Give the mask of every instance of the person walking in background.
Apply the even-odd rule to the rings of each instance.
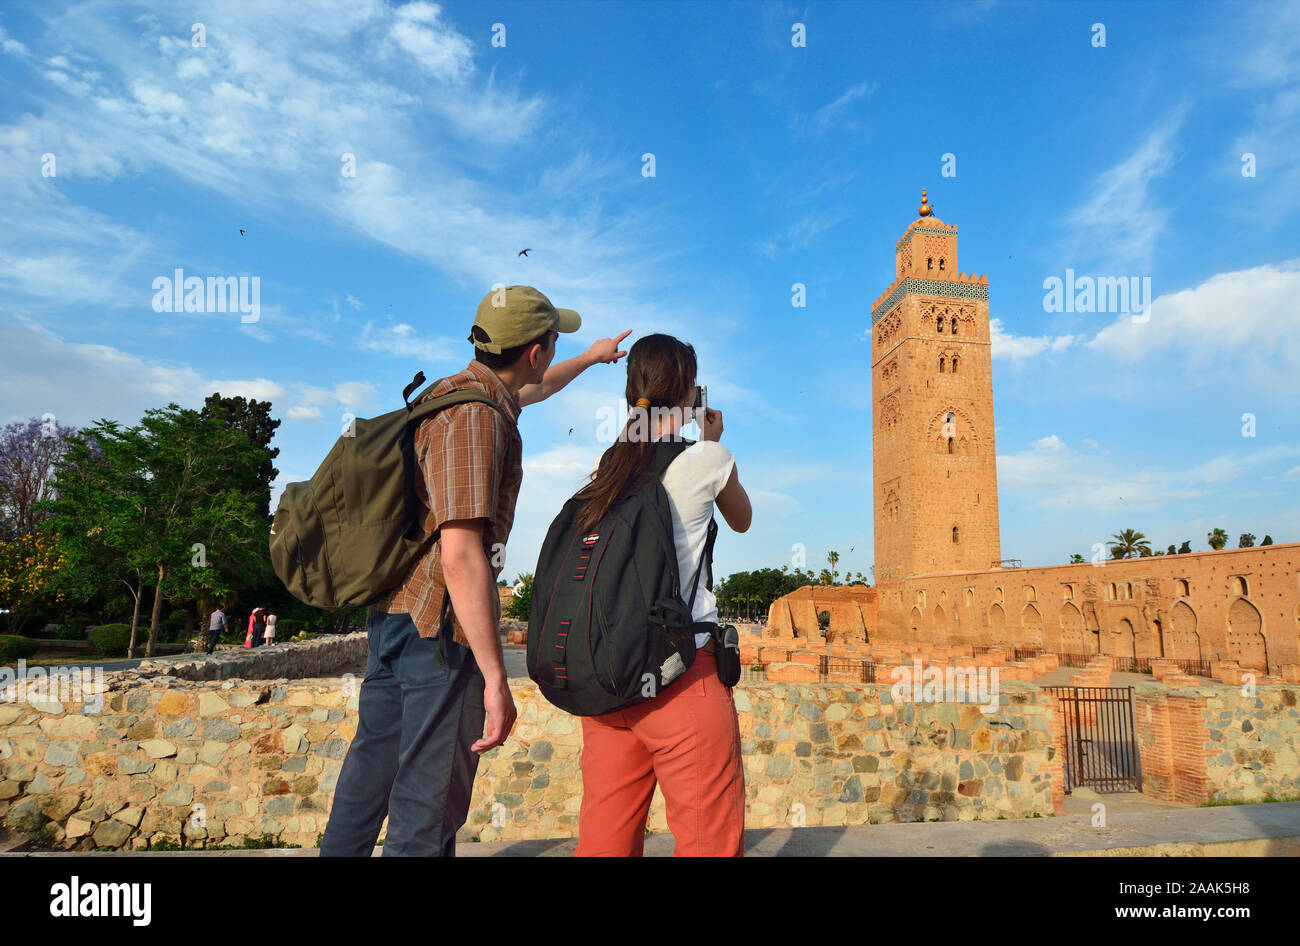
[[[276,628],[278,617],[273,613],[268,613],[266,617],[264,639],[264,643],[269,646],[275,644]]]
[[[266,611],[265,607],[259,607],[254,610],[256,619],[254,624],[252,646],[255,648],[262,645],[264,641]]]
[[[479,755],[506,741],[517,714],[505,671],[499,630],[500,600],[495,588],[522,478],[522,443],[515,423],[523,406],[547,399],[592,364],[615,362],[627,353],[616,349],[623,337],[597,340],[586,353],[552,365],[559,333],[575,332],[582,322],[576,311],[556,308],[533,287],[509,286],[490,291],[479,304],[470,335],[476,353],[465,369],[430,385],[421,400],[464,389],[488,394],[502,410],[478,401],[454,405],[419,423],[413,435],[418,474],[413,485],[420,504],[423,537],[432,539],[401,584],[370,608],[368,619],[369,657],[359,696],[357,728],[340,771],[319,855],[370,857],[385,817],[389,819],[383,856],[454,856],[457,832],[467,820]]]
[[[581,718],[583,737],[581,764],[583,786],[576,856],[642,856],[648,809],[657,783],[661,789],[677,856],[743,856],[745,791],[738,720],[732,690],[719,681],[711,634],[696,634],[697,657],[688,669],[655,697],[622,710]],[[692,347],[671,336],[655,333],[632,345],[627,364],[628,425],[593,473],[591,482],[574,495],[588,500],[578,520],[580,530],[592,528],[649,467],[654,444],[628,431],[646,420],[637,415],[648,410],[650,440],[672,438],[691,419],[696,397],[696,357]],[[733,531],[744,533],[751,526],[752,510],[730,450],[719,443],[723,430],[721,411],[711,409],[694,410],[702,439],[679,454],[663,472],[662,484],[669,501],[679,576],[692,576],[701,565],[715,505]],[[693,622],[717,623],[716,599],[711,589],[698,585],[691,611]]]
[[[260,609],[255,607],[250,613],[246,638],[244,645],[245,649],[254,647],[255,628],[258,618],[258,614]]]
[[[219,603],[210,616],[208,634],[207,654],[212,654],[220,637],[229,627],[221,604]]]

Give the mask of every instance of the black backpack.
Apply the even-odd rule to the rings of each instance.
[[[568,500],[550,527],[539,556],[532,590],[527,646],[527,669],[543,695],[557,707],[578,716],[600,715],[651,699],[690,667],[696,656],[695,633],[714,630],[715,624],[692,622],[691,611],[702,568],[709,568],[707,587],[712,588],[711,558],[718,525],[710,519],[703,557],[691,582],[688,601],[682,602],[670,505],[660,478],[668,466],[691,442],[677,439],[656,442],[646,477],[621,497],[593,529],[579,533],[576,519],[586,500],[576,496]]]

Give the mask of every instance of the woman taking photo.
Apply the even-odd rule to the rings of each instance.
[[[697,655],[690,668],[653,698],[626,709],[582,718],[584,744],[581,761],[583,784],[577,856],[641,856],[648,813],[656,781],[662,789],[677,856],[742,856],[745,794],[738,722],[731,690],[718,680],[711,636],[696,635]],[[692,347],[669,335],[653,334],[636,341],[628,354],[626,396],[631,411],[626,428],[579,495],[589,500],[578,518],[584,528],[598,520],[647,470],[654,440],[675,436],[693,418],[699,425],[702,439],[682,452],[665,470],[662,481],[671,509],[679,575],[691,577],[699,566],[715,505],[733,531],[743,533],[750,527],[752,512],[730,451],[719,443],[723,428],[720,410],[691,411],[696,398],[696,358]],[[717,622],[716,596],[700,582],[691,611],[694,622]],[[649,440],[634,431],[649,430]]]

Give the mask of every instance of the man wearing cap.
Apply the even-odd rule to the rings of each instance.
[[[585,353],[551,366],[558,334],[575,332],[582,321],[575,310],[555,308],[542,293],[528,286],[509,286],[490,291],[479,305],[470,336],[476,355],[465,369],[432,385],[421,400],[460,389],[485,392],[504,409],[506,417],[489,405],[472,402],[449,407],[419,424],[413,440],[420,473],[415,490],[422,505],[424,536],[437,536],[400,585],[372,607],[368,623],[370,657],[359,697],[357,730],[340,771],[321,848],[321,856],[370,856],[385,816],[388,817],[384,855],[455,855],[455,835],[467,818],[479,755],[505,742],[517,715],[506,677],[499,634],[500,604],[496,588],[522,476],[521,442],[516,423],[521,407],[550,397],[590,365],[616,362],[627,353],[617,347],[629,333],[596,341]]]

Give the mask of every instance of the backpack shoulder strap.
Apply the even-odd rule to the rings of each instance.
[[[419,400],[440,381],[435,381],[418,394],[413,402],[410,398],[411,392],[426,380],[424,374],[421,370],[404,389],[402,393],[408,416],[407,422],[412,423],[426,419],[447,407],[462,403],[475,401],[488,404],[497,410],[506,421],[508,426],[515,423],[501,405],[493,398],[479,391],[471,389],[459,389],[426,401]]]
[[[448,407],[467,402],[482,402],[494,407],[510,423],[510,418],[498,402],[489,396],[480,392],[466,389],[453,391],[443,395],[413,404],[408,406],[408,421],[413,422],[424,419]]]
[[[650,462],[646,471],[647,475],[662,476],[670,464],[694,442],[680,438],[664,438],[654,443]]]
[[[687,605],[688,612],[692,610],[697,590],[700,573],[707,565],[708,577],[706,587],[711,591],[713,583],[712,566],[713,549],[718,529],[715,518],[711,518],[708,526],[705,545],[700,563],[692,580],[690,595]]]

